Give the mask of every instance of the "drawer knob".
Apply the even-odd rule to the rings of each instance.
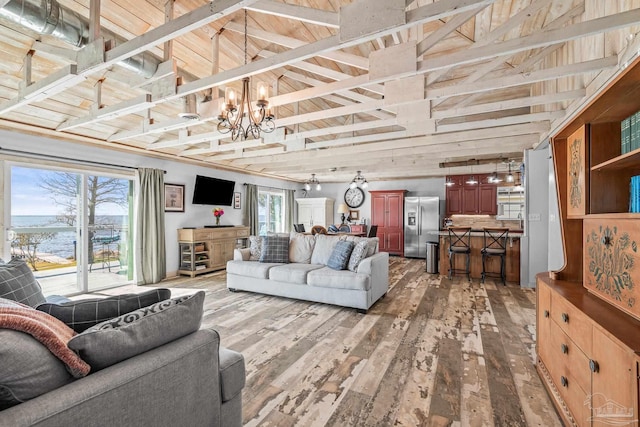
[[[567,345],[565,344],[561,344],[561,350],[563,354],[568,354],[568,350],[569,350]]]
[[[600,372],[599,371],[599,365],[597,361],[591,359],[589,362],[590,370],[594,373]]]
[[[544,310],[544,317],[547,318],[548,318],[550,313],[549,312],[548,310]]]
[[[561,316],[564,323],[568,323],[569,319],[569,315],[566,313],[562,313],[562,315]]]
[[[561,385],[564,387],[568,387],[568,380],[565,376],[561,376]]]

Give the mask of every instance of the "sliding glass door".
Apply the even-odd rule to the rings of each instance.
[[[12,257],[22,258],[28,263],[43,288],[45,295],[56,294],[66,295],[117,286],[130,282],[132,278],[131,233],[133,182],[131,177],[88,173],[84,171],[70,171],[20,165],[11,165],[6,193],[10,192],[10,226],[8,237],[10,241]]]

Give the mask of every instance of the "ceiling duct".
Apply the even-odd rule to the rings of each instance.
[[[179,113],[179,117],[184,118],[190,120],[196,120],[200,119],[200,115],[198,114],[197,109],[196,94],[190,94],[183,97],[183,109],[181,113]]]
[[[50,35],[76,47],[83,47],[89,42],[89,22],[86,18],[71,10],[62,6],[55,0],[0,0],[0,17],[43,35]],[[160,61],[148,53],[142,53],[119,62],[118,64],[146,78],[153,76],[156,71]],[[102,29],[102,33],[105,37],[113,40],[117,44],[127,41],[106,30]]]

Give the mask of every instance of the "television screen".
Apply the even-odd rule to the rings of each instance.
[[[196,175],[192,204],[211,205],[216,205],[231,206],[233,202],[234,191],[235,187],[235,182],[204,176]]]

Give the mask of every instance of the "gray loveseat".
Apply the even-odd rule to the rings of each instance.
[[[0,412],[0,426],[136,426],[218,426],[225,427],[242,425],[242,413],[241,392],[245,382],[244,360],[240,354],[219,346],[219,334],[213,329],[203,329],[149,351],[111,366],[28,401]]]
[[[337,270],[328,267],[327,263],[337,242],[341,240],[352,240],[356,243],[362,239],[349,236],[331,236],[318,234],[314,236],[292,233],[290,238],[289,263],[259,262],[249,248],[235,250],[233,260],[227,262],[227,288],[232,291],[240,290],[355,308],[365,313],[375,302],[386,294],[389,284],[389,255],[385,252],[378,252],[378,238],[364,239],[368,241],[370,254],[360,261],[353,271],[347,269]]]

